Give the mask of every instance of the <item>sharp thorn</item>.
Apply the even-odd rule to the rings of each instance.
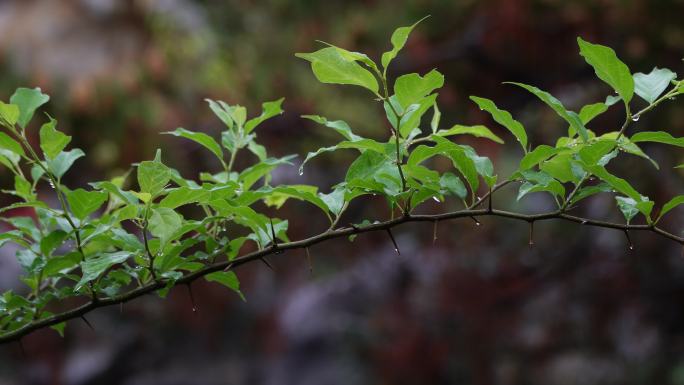
[[[260,259],[267,267],[273,271],[275,271],[275,270],[271,264],[266,257],[261,257]]]
[[[306,260],[308,264],[310,274],[313,274],[313,267],[310,254],[309,249],[308,247],[305,247],[305,254]]]
[[[230,270],[233,267],[234,263],[232,262],[230,263],[225,267],[223,271],[225,272]]]
[[[89,321],[88,321],[84,315],[81,315],[80,317],[85,324],[93,331],[95,331],[93,327]]]
[[[437,238],[437,234],[438,222],[436,219],[433,223],[433,245],[435,245]]]
[[[277,247],[278,245],[277,239],[272,218],[269,218],[270,222],[270,227],[272,239],[272,243],[274,247]]]
[[[390,229],[388,227],[386,230],[393,244],[395,251],[398,254],[396,255],[400,255],[400,251],[398,247],[397,243]]]
[[[632,242],[631,238],[627,229],[626,230],[625,228],[624,233],[626,237],[628,242],[628,246],[629,250],[633,250],[634,248],[634,246]]]
[[[188,283],[186,285],[191,303],[192,308],[192,312],[195,314],[197,314],[198,309],[197,308],[191,285],[192,284]]]
[[[530,221],[529,224],[529,243],[530,249],[534,244],[534,221]]]

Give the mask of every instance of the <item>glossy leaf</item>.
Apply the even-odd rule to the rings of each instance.
[[[103,205],[106,201],[108,197],[107,193],[100,191],[88,191],[80,188],[66,193],[66,197],[72,212],[77,219],[83,220]]]
[[[655,67],[649,74],[640,73],[636,73],[633,75],[635,92],[638,95],[650,104],[654,102],[667,88],[670,84],[670,82],[676,78],[677,74],[668,69]]]
[[[394,91],[398,101],[404,109],[408,108],[411,104],[419,103],[424,97],[432,93],[434,90],[442,87],[444,83],[444,76],[434,69],[424,76],[414,73],[403,75],[397,78],[394,85]]]
[[[527,135],[525,130],[521,123],[514,119],[508,111],[502,110],[497,107],[494,102],[488,99],[474,96],[470,96],[470,99],[474,101],[481,109],[486,111],[491,114],[491,115],[495,121],[509,130],[516,138],[526,153],[527,151]]]
[[[639,132],[633,135],[630,139],[633,143],[646,142],[654,142],[671,145],[679,147],[684,147],[684,137],[678,138],[673,137],[672,135],[666,132],[661,131],[653,132]]]
[[[511,82],[506,83],[516,85],[525,89],[536,96],[555,111],[558,115],[566,121],[574,131],[579,134],[584,141],[588,141],[588,133],[584,125],[580,116],[575,112],[567,110],[559,100],[547,92],[543,91],[536,87],[521,83]]]
[[[207,149],[213,153],[218,159],[223,160],[223,153],[220,145],[210,136],[204,133],[187,130],[183,128],[178,128],[173,131],[165,132],[163,133],[178,137],[182,137],[193,141],[199,144]]]
[[[658,219],[659,220],[666,214],[673,209],[679,206],[684,204],[684,195],[678,195],[663,205],[663,206],[661,210]]]
[[[82,150],[78,149],[73,149],[69,151],[62,151],[53,159],[48,160],[48,168],[53,175],[59,180],[71,167],[76,160],[86,155]]]
[[[601,45],[588,42],[579,37],[577,39],[580,50],[580,55],[584,57],[587,63],[593,67],[597,76],[615,90],[627,105],[631,100],[634,93],[634,80],[628,67],[618,58],[613,49]]]
[[[481,125],[469,126],[457,125],[453,125],[450,129],[437,131],[435,134],[436,135],[444,137],[455,135],[471,135],[477,137],[486,138],[491,140],[497,143],[503,144],[504,142],[501,138],[494,134],[490,129],[485,126]]]
[[[25,128],[33,116],[37,108],[48,102],[50,98],[48,95],[42,93],[40,88],[37,87],[32,89],[26,88],[18,88],[10,99],[10,103],[16,105],[19,109],[19,115],[17,122],[21,128]]]
[[[55,129],[57,121],[51,118],[50,121],[42,125],[39,132],[40,142],[40,146],[45,155],[48,159],[53,159],[71,142],[71,137]]]
[[[392,34],[391,39],[392,49],[382,54],[381,61],[382,67],[384,68],[384,72],[386,72],[389,65],[406,43],[410,34],[415,27],[422,21],[428,17],[424,17],[424,18],[415,23],[410,26],[402,27],[396,29]]]
[[[219,283],[225,286],[239,294],[242,299],[246,300],[240,290],[240,286],[239,281],[237,277],[234,272],[230,271],[220,271],[208,274],[204,277],[206,281]]]
[[[368,89],[377,95],[379,89],[377,81],[373,74],[355,62],[346,60],[334,47],[327,47],[312,53],[299,53],[295,55],[310,62],[312,70],[317,79],[323,83],[343,84],[360,86]]]
[[[264,121],[273,117],[279,115],[283,113],[282,104],[285,98],[281,98],[270,102],[266,102],[262,104],[262,113],[258,116],[247,121],[244,126],[245,132],[247,135],[251,132],[259,125]]]

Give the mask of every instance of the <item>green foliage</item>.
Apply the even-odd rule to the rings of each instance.
[[[300,164],[300,175],[305,164],[325,153],[350,149],[357,157],[347,168],[344,180],[324,192],[311,185],[272,185],[271,173],[278,167],[291,166],[294,156],[269,157],[266,148],[256,141],[260,124],[283,113],[283,99],[263,103],[261,113],[250,118],[245,107],[207,99],[209,107],[224,126],[219,138],[183,128],[164,133],[194,142],[213,154],[221,166],[188,178],[163,162],[160,149],[154,159],[138,162],[134,179],[127,174],[109,180],[90,183],[88,188],[65,186],[61,179],[85,152],[69,147],[71,137],[57,130],[57,121],[48,116],[38,131],[40,153],[29,143],[29,123],[38,108],[50,99],[38,89],[19,88],[8,103],[0,102],[0,164],[12,174],[12,185],[1,191],[16,200],[0,212],[19,207],[31,208],[36,217],[3,217],[14,228],[0,235],[0,245],[11,242],[20,246],[17,256],[27,290],[21,293],[5,292],[0,298],[0,340],[31,331],[35,325],[51,326],[62,335],[68,315],[50,313],[47,305],[73,297],[84,297],[93,304],[123,302],[152,289],[163,296],[177,283],[190,283],[199,276],[227,287],[241,296],[239,280],[230,267],[288,248],[301,247],[338,236],[355,236],[357,232],[384,229],[407,220],[431,200],[466,207],[450,216],[503,215],[532,222],[539,217],[477,208],[484,196],[511,182],[519,183],[518,200],[534,193],[549,194],[559,207],[543,218],[562,218],[566,211],[597,193],[612,194],[627,224],[642,220],[651,230],[663,216],[684,204],[684,194],[663,203],[657,216],[653,215],[655,202],[637,191],[628,180],[610,173],[608,163],[629,153],[657,164],[637,145],[647,141],[684,148],[684,140],[664,131],[639,131],[629,137],[624,133],[628,125],[663,101],[684,92],[673,71],[655,68],[650,74],[631,74],[612,49],[578,39],[581,55],[620,97],[583,106],[578,113],[568,110],[555,96],[532,86],[514,82],[553,109],[569,128],[567,136],[560,136],[554,144],[531,144],[524,126],[489,99],[473,96],[469,98],[514,136],[525,152],[508,177],[499,177],[491,160],[459,141],[465,135],[505,143],[495,132],[483,125],[452,124],[442,130],[437,91],[445,84],[440,72],[399,74],[391,85],[386,70],[405,45],[416,24],[398,29],[391,36],[392,49],[381,56],[381,68],[367,55],[328,44],[318,51],[296,55],[310,63],[314,75],[320,82],[361,86],[374,94],[379,112],[385,110],[387,130],[367,139],[355,133],[346,122],[309,114],[302,117],[335,131],[340,140],[309,152]],[[289,243],[288,221],[262,212],[265,205],[276,211],[292,199],[316,206],[331,228],[307,240]],[[374,195],[385,200],[395,221],[379,222],[364,217],[363,224],[341,229],[337,226],[351,201],[365,195]],[[627,105],[627,120],[615,129],[598,136],[584,126],[620,99]],[[235,168],[235,160],[243,148],[258,158],[242,169]],[[634,92],[649,104],[633,116],[629,108]],[[45,185],[57,197],[58,207],[52,207],[42,200]],[[241,255],[245,243],[257,251]],[[631,229],[630,225],[602,224],[609,227]],[[680,237],[658,230],[683,244]]]

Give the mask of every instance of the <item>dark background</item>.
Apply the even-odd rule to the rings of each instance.
[[[631,234],[636,249],[630,251],[623,233],[556,222],[537,223],[534,246],[529,248],[526,224],[486,217],[478,227],[469,219],[440,224],[438,241],[432,245],[432,225],[405,225],[394,232],[403,254],[397,256],[385,234],[362,234],[353,243],[337,239],[311,248],[314,269],[312,275],[301,251],[273,256],[274,273],[258,262],[238,269],[247,301],[214,284],[200,283],[193,285],[198,311],[195,315],[185,287],[174,288],[166,301],[150,295],[117,308],[100,309],[88,315],[93,331],[78,319],[69,322],[64,340],[48,329],[23,338],[23,353],[18,343],[0,346],[0,384],[478,384],[684,384],[684,264],[681,247],[650,234]],[[180,126],[217,135],[222,127],[202,100],[207,97],[243,104],[257,115],[261,102],[285,96],[285,114],[260,126],[259,139],[274,155],[303,154],[337,140],[328,130],[298,117],[313,113],[346,121],[361,135],[382,139],[387,133],[382,110],[365,92],[349,87],[317,84],[307,64],[292,55],[317,49],[316,38],[377,57],[387,49],[393,28],[410,24],[428,14],[391,68],[392,75],[438,68],[447,78],[439,97],[443,123],[486,124],[509,142],[504,147],[477,140],[465,141],[493,159],[498,174],[507,178],[521,156],[511,137],[467,100],[472,94],[493,99],[525,124],[533,144],[553,144],[566,128],[553,112],[522,90],[500,83],[507,80],[529,83],[551,92],[572,109],[603,100],[611,92],[577,53],[576,36],[613,47],[633,72],[649,72],[656,65],[684,74],[684,0],[631,0],[575,1],[539,0],[457,1],[422,0],[377,1],[3,0],[0,6],[0,99],[7,100],[17,86],[40,86],[53,97],[46,109],[88,154],[65,179],[70,188],[124,173],[132,163],[153,157],[155,147],[164,149],[165,161],[188,176],[217,166],[209,153],[182,140],[157,134]],[[642,159],[623,155],[612,169],[660,204],[684,190],[682,170],[671,169],[684,161],[682,152],[656,145],[643,147],[662,166],[659,172]],[[354,153],[342,152],[312,161],[301,178],[293,167],[276,170],[274,183],[314,183],[324,191],[341,179]],[[684,136],[684,110],[679,99],[646,115],[629,130],[661,130]],[[290,219],[290,238],[297,239],[322,231],[325,220],[304,204],[287,203],[277,215]],[[527,212],[541,211],[552,203],[537,193],[515,204],[515,186],[502,191],[495,205]],[[0,289],[21,288],[12,247],[0,248]],[[577,214],[620,221],[613,199],[606,194],[584,204]],[[383,202],[369,200],[351,208],[347,221],[382,217],[387,214]],[[589,126],[598,133],[618,130],[624,112],[617,106]],[[679,234],[684,210],[674,210],[664,225]],[[9,184],[9,173],[0,169],[0,183]],[[254,160],[243,156],[237,166],[243,167]]]

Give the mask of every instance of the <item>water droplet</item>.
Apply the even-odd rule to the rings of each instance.
[[[476,226],[481,226],[481,224],[478,220],[478,222],[476,222]]]
[[[674,97],[670,97],[670,98],[667,99],[671,101],[675,100],[675,98]]]
[[[581,224],[584,225],[588,224],[587,223],[587,220],[582,220]]]
[[[299,175],[302,176],[304,172],[303,168],[300,168],[299,171]]]
[[[439,203],[441,203],[441,202],[437,197],[433,196],[433,198],[432,196],[433,200]]]
[[[640,116],[639,115],[635,115],[632,117],[632,121],[637,122],[639,120]]]
[[[634,248],[634,246],[633,245],[629,245],[629,250],[633,250]]]
[[[52,180],[50,178],[48,181],[50,187],[53,189],[55,188],[55,186]]]

